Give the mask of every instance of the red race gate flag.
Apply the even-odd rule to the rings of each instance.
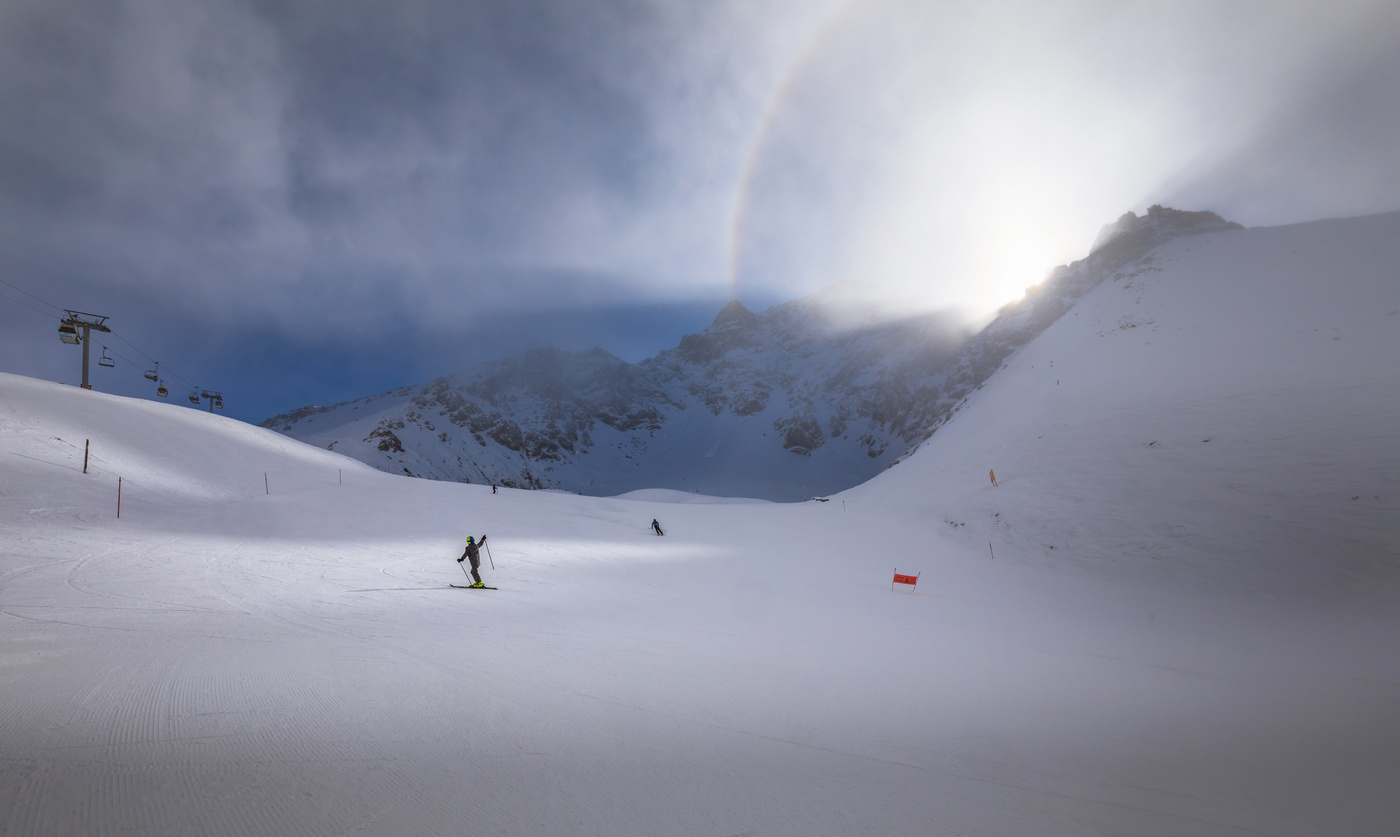
[[[919,575],[909,575],[899,574],[896,567],[891,588],[892,592],[895,584],[906,584],[912,586],[916,586],[919,579]]]

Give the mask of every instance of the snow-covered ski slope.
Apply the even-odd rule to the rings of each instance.
[[[1182,239],[1082,298],[1072,312],[1021,351],[915,454],[874,481],[820,503],[681,502],[673,491],[601,499],[407,479],[217,416],[0,374],[0,834],[1142,835],[1394,835],[1400,813],[1400,619],[1397,615],[1397,350],[1400,217],[1390,216]],[[487,533],[486,593],[453,589],[465,535]],[[922,576],[917,590],[889,590],[894,568]],[[81,474],[84,439],[93,441],[88,475]]]
[[[1299,595],[1311,601],[1332,591],[1344,596],[1400,571],[1400,212],[1378,216],[1185,237],[1167,243],[1080,300],[1072,310],[1014,356],[914,458],[857,490],[911,513],[940,518],[973,546],[991,541],[1030,561],[1087,563],[1121,573]],[[993,468],[1001,487],[993,490],[988,473]]]

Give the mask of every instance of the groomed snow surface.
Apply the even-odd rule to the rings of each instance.
[[[1180,239],[1093,293],[1016,356],[913,456],[873,481],[820,503],[701,503],[669,491],[603,499],[411,480],[218,416],[0,374],[0,829],[4,834],[381,835],[1394,835],[1400,827],[1400,512],[1400,282],[1400,215]],[[483,574],[499,591],[454,590],[465,535],[490,535]],[[922,577],[916,590],[889,588],[894,569]]]

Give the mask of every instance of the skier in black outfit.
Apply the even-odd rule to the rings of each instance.
[[[653,519],[651,526],[657,536],[665,535],[664,534],[657,520]]]
[[[457,559],[458,563],[470,559],[471,573],[474,580],[473,587],[485,587],[479,572],[479,551],[480,545],[484,545],[487,539],[484,534],[478,543],[472,536],[468,536],[466,547],[462,556]]]

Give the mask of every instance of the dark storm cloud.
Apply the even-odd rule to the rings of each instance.
[[[483,2],[8,0],[0,19],[0,275],[59,305],[110,314],[151,353],[200,363],[228,379],[284,381],[286,407],[301,401],[292,382],[335,377],[352,389],[356,367],[377,387],[397,363],[407,383],[519,345],[592,342],[629,354],[644,333],[662,349],[712,316],[736,286],[750,308],[796,296],[840,280],[876,281],[927,306],[993,311],[1060,262],[1081,256],[1101,224],[1154,202],[1214,210],[1247,224],[1281,223],[1400,207],[1400,6],[1368,2],[921,2],[917,0],[636,0]],[[51,309],[44,315],[0,298],[0,368],[67,381],[75,354],[55,341]]]
[[[548,206],[552,194],[576,192],[602,193],[623,201],[643,199],[649,159],[656,155],[644,101],[610,84],[594,54],[615,55],[628,47],[606,38],[642,25],[640,10],[590,4],[465,4],[278,6],[268,15],[276,28],[295,106],[286,121],[294,140],[290,158],[294,207],[307,218],[325,222],[371,213],[374,202],[430,196],[438,217],[416,219],[426,233],[445,226],[461,245],[520,247],[528,234],[527,213]]]
[[[734,72],[727,53],[746,44],[741,34],[715,39],[722,16],[642,2],[572,3],[323,2],[227,4],[59,2],[9,5],[3,14],[5,120],[0,130],[0,204],[12,254],[49,286],[80,291],[88,284],[138,295],[172,294],[248,321],[368,306],[532,305],[542,284],[596,301],[648,282],[660,288],[722,282],[724,220],[750,117],[708,120],[711,132],[677,140],[676,130],[723,103],[756,112],[761,96],[724,80]],[[491,286],[536,277],[515,297]],[[684,257],[713,250],[712,266]],[[707,46],[683,48],[692,35]]]
[[[729,278],[730,214],[742,194],[738,268],[743,287],[795,295],[844,278],[930,284],[947,301],[962,301],[990,267],[977,254],[1016,252],[1011,287],[1030,285],[1048,263],[1077,255],[1099,224],[1147,199],[1236,211],[1247,224],[1386,208],[1395,183],[1396,11],[1386,4],[1039,3],[940,4],[885,0],[837,3],[515,2],[58,2],[11,2],[0,9],[0,269],[77,296],[175,297],[228,322],[357,325],[389,308],[427,323],[467,312],[527,309],[543,297],[580,302],[721,295]],[[748,190],[740,191],[751,144],[762,137]]]
[[[776,1],[698,6],[647,2],[91,2],[60,0],[0,5],[0,237],[0,276],[40,295],[42,304],[6,287],[0,305],[0,369],[73,382],[78,352],[54,340],[55,305],[112,315],[119,330],[186,377],[232,389],[281,391],[279,410],[327,394],[307,380],[345,380],[347,398],[386,383],[385,368],[401,368],[404,382],[513,350],[554,342],[584,349],[596,343],[639,358],[638,334],[662,349],[724,304],[726,222],[744,151],[769,89],[803,35],[803,17]],[[130,348],[126,387],[145,387]],[[113,371],[97,385],[120,390]],[[777,16],[788,24],[778,33],[766,25]]]

